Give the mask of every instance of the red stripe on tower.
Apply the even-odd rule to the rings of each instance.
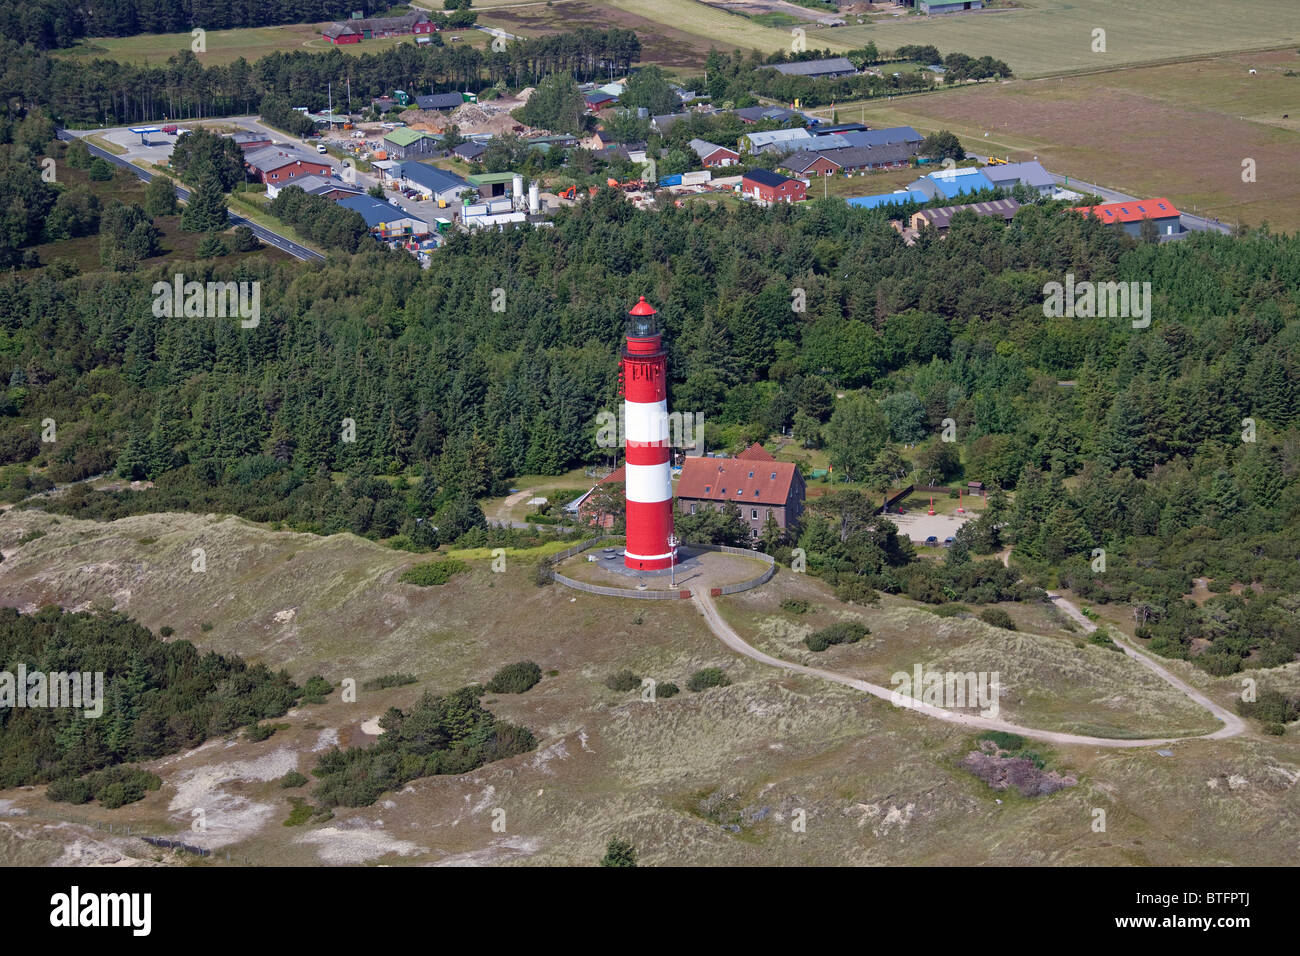
[[[673,528],[670,450],[666,398],[666,357],[656,319],[656,310],[642,297],[628,314],[626,342],[621,365],[624,398],[626,530],[625,566],[632,569],[653,570],[670,568],[673,556],[668,542]]]

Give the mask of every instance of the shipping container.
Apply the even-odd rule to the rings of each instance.
[[[681,185],[696,185],[709,182],[712,178],[712,174],[710,170],[702,170],[684,173],[680,178]]]

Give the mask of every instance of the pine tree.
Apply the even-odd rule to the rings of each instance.
[[[225,196],[215,173],[210,172],[205,174],[191,192],[190,197],[181,218],[181,229],[191,232],[207,232],[223,230],[228,227],[228,216]]]

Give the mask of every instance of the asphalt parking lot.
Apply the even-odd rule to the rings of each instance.
[[[955,536],[956,532],[968,521],[974,518],[975,514],[957,515],[937,514],[933,516],[926,514],[924,507],[919,511],[910,511],[906,514],[891,513],[890,518],[898,527],[900,531],[908,536],[912,542],[922,545],[927,537],[935,536],[941,544],[948,537]]]

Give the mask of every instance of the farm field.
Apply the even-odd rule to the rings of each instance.
[[[287,25],[207,31],[206,52],[196,54],[198,60],[206,66],[230,64],[241,56],[251,62],[272,52],[302,50],[319,53],[336,48],[319,33],[320,24],[291,24]],[[190,49],[193,37],[186,33],[148,34],[122,38],[104,38],[88,39],[65,51],[55,51],[55,55],[88,59],[105,58],[140,65],[161,65],[178,52]],[[337,47],[340,51],[352,55],[378,52],[403,43],[414,43],[412,36],[375,39]],[[456,45],[485,46],[492,40],[489,35],[477,29],[444,33],[444,40],[450,44],[452,36],[460,37]]]
[[[701,68],[710,49],[756,48],[768,51],[789,47],[789,30],[765,27],[744,17],[723,11],[692,0],[560,0],[552,4],[532,3],[506,6],[480,7],[479,23],[529,37],[575,29],[581,26],[616,27],[635,30],[643,44],[642,63],[657,63],[671,71],[687,71]],[[848,47],[833,42],[832,47],[840,51]]]
[[[1151,0],[1125,4],[1107,0],[1073,0],[1063,4],[1050,0],[1022,0],[1020,9],[931,17],[912,16],[896,18],[870,26],[808,29],[806,42],[811,50],[838,44],[856,48],[873,41],[882,50],[909,44],[934,44],[944,53],[959,51],[975,56],[990,55],[1007,62],[1017,74],[1028,77],[1117,67],[1207,54],[1295,45],[1300,38],[1300,10],[1292,0],[1237,0],[1229,5],[1213,0]],[[1094,29],[1105,30],[1106,52],[1092,52]]]
[[[1290,231],[1300,227],[1300,185],[1291,174],[1300,145],[1300,76],[1286,76],[1286,71],[1300,72],[1300,54],[1292,49],[1069,77],[978,85],[936,94],[837,106],[841,120],[863,120],[872,126],[911,125],[923,133],[948,128],[959,135],[969,150],[1021,160],[1037,157],[1050,170],[1132,194],[1167,196],[1185,210],[1255,225],[1266,219],[1272,227]],[[1256,183],[1242,182],[1242,161],[1255,159]],[[811,111],[829,117],[829,110]]]

